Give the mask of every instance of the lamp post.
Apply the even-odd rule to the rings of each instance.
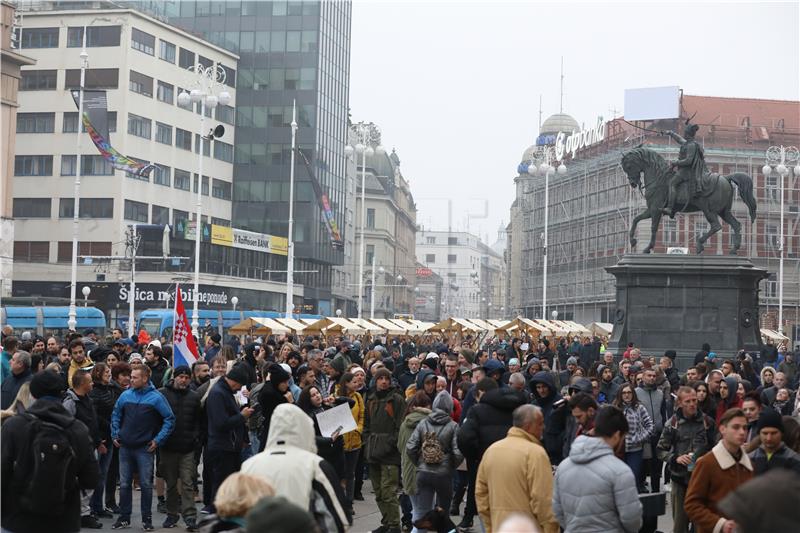
[[[563,162],[556,167],[554,167],[556,160],[554,152],[552,147],[545,147],[543,151],[536,155],[540,157],[532,159],[529,163],[527,171],[532,176],[540,175],[544,176],[544,217],[543,246],[543,276],[542,299],[542,319],[547,321],[547,282],[548,260],[547,254],[548,250],[548,229],[549,207],[549,178],[555,171],[562,175],[566,173],[567,169]]]
[[[91,288],[88,286],[83,286],[82,289],[82,293],[84,297],[84,308],[88,307],[88,296],[89,296],[91,292]]]
[[[231,299],[231,303],[233,307],[233,311],[237,310],[236,309],[237,303],[238,305],[239,300],[237,296],[233,296]]]
[[[800,152],[795,146],[786,146],[772,146],[766,150],[766,163],[762,169],[766,179],[771,173],[774,166],[780,177],[779,190],[780,197],[779,248],[778,298],[778,332],[783,336],[783,280],[785,251],[784,232],[784,186],[785,178],[793,171],[795,176],[800,176]],[[791,169],[793,162],[795,166]]]
[[[382,275],[386,272],[383,266],[376,268],[376,260],[373,254],[372,265],[371,283],[370,306],[370,319],[374,318],[375,297],[376,289],[376,271]]]
[[[295,162],[296,138],[297,127],[296,116],[296,100],[293,100],[293,112],[291,126],[291,141],[292,149],[291,153],[289,207],[287,259],[287,281],[286,304],[286,313],[285,318],[291,318],[294,310],[293,301],[294,277],[294,263],[293,220],[294,186]]]
[[[178,96],[178,103],[183,106],[187,106],[191,102],[200,105],[200,118],[198,134],[198,169],[195,238],[195,261],[192,322],[191,323],[193,334],[199,338],[199,284],[200,254],[202,223],[201,217],[202,201],[203,159],[204,155],[203,142],[206,138],[205,131],[205,113],[206,107],[213,109],[219,104],[227,105],[231,98],[230,94],[223,86],[226,76],[225,70],[220,65],[216,63],[206,67],[199,63],[186,69],[194,75],[190,92],[182,91]]]
[[[361,226],[360,237],[359,268],[358,318],[362,318],[363,303],[365,246],[366,208],[365,201],[366,157],[373,156],[376,152],[380,154],[385,152],[380,143],[380,131],[375,124],[361,121],[351,127],[355,135],[354,144],[345,145],[345,152],[346,156],[361,155],[362,159],[361,170]],[[374,149],[372,144],[378,145]]]

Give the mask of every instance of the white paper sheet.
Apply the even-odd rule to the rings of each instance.
[[[348,403],[342,403],[342,404],[317,414],[316,416],[320,431],[322,436],[330,438],[338,429],[340,435],[344,434],[357,429],[357,425],[352,415],[350,407]]]

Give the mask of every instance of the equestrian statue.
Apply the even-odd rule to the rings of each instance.
[[[741,225],[732,212],[735,183],[741,198],[748,208],[751,221],[755,221],[757,205],[753,192],[753,179],[747,174],[739,172],[724,176],[709,171],[705,163],[703,147],[694,139],[699,127],[687,120],[683,137],[671,131],[659,132],[670,137],[680,145],[678,161],[668,164],[658,152],[641,145],[623,154],[621,165],[628,178],[631,187],[643,189],[647,205],[646,210],[636,216],[632,222],[629,234],[631,250],[635,249],[637,241],[634,235],[638,223],[643,220],[652,219],[650,242],[643,252],[650,253],[654,247],[662,215],[667,215],[673,218],[677,212],[687,213],[702,212],[711,228],[697,238],[696,254],[703,253],[705,241],[721,229],[720,217],[733,228],[734,236],[730,254],[735,256],[741,245]]]

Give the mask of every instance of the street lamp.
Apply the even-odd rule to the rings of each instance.
[[[188,71],[194,75],[194,80],[189,84],[192,88],[188,93],[184,90],[178,96],[178,103],[182,106],[187,106],[191,103],[200,103],[200,113],[198,151],[198,171],[195,236],[195,261],[193,307],[191,327],[193,334],[199,339],[199,284],[200,254],[202,223],[201,218],[202,198],[203,162],[203,142],[206,138],[205,125],[205,113],[206,107],[213,109],[219,104],[225,106],[231,101],[231,95],[224,87],[226,73],[223,67],[216,63],[206,67],[198,62],[196,65],[188,67]]]
[[[555,168],[556,159],[553,147],[548,146],[534,156],[529,163],[528,168],[528,173],[532,176],[541,175],[545,177],[544,190],[544,221],[543,244],[543,276],[542,299],[542,319],[547,320],[547,279],[548,259],[547,255],[548,247],[548,229],[549,207],[549,182],[550,176],[556,172],[562,175],[566,173],[567,169],[566,165],[562,162]]]
[[[800,151],[794,146],[781,146],[770,146],[766,151],[766,163],[762,169],[766,179],[770,175],[774,167],[780,177],[779,191],[780,201],[779,260],[778,289],[778,332],[783,336],[783,280],[785,249],[784,236],[784,186],[785,178],[793,171],[796,177],[800,175]],[[793,170],[790,167],[794,164]]]
[[[82,289],[82,293],[84,297],[84,307],[88,307],[88,296],[90,295],[91,291],[90,287],[88,286],[83,286]]]
[[[237,296],[233,296],[231,299],[231,303],[233,307],[233,311],[237,310],[236,309],[237,303],[238,305],[239,300]]]
[[[376,260],[375,255],[373,255],[371,269],[371,283],[370,306],[370,319],[374,318],[375,295],[376,289],[376,272],[382,275],[386,272],[383,266],[381,266],[376,269]]]
[[[365,184],[366,178],[366,156],[372,157],[375,153],[381,154],[386,152],[380,144],[380,130],[375,124],[362,121],[352,126],[352,130],[355,135],[355,144],[349,144],[345,146],[345,156],[361,155],[362,159],[361,196],[361,222],[359,264],[358,318],[362,319],[364,272],[365,250],[365,238],[364,234],[366,225]]]

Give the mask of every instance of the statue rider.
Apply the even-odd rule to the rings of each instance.
[[[678,189],[683,183],[688,182],[690,186],[689,191],[689,200],[701,191],[701,179],[707,171],[704,159],[704,151],[702,147],[694,138],[700,126],[691,123],[687,120],[683,138],[672,131],[665,131],[661,133],[668,135],[680,145],[679,159],[671,164],[669,169],[676,174],[671,178],[667,206],[663,212],[673,218],[678,210],[677,201]]]

